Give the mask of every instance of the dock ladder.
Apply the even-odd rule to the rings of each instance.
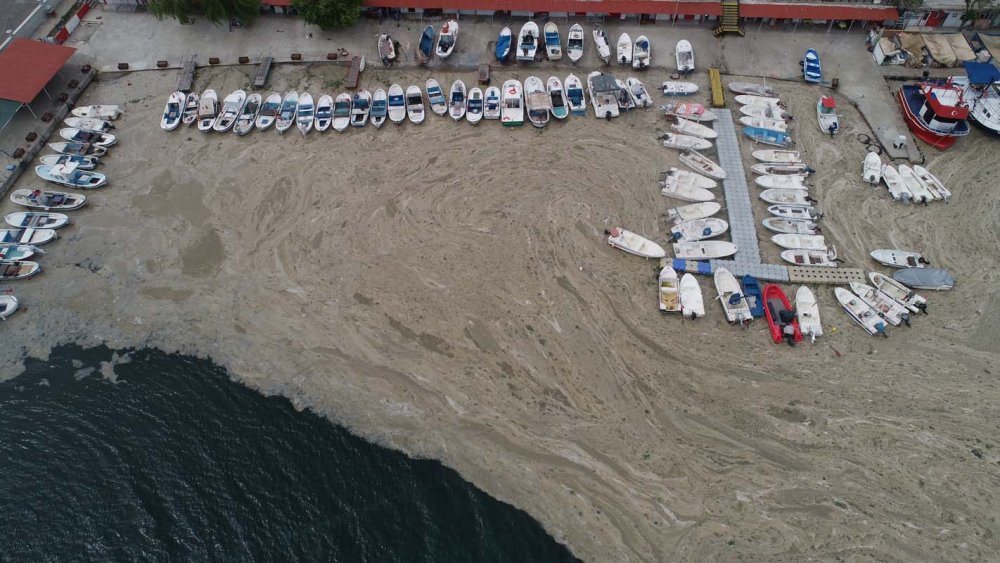
[[[745,36],[745,29],[741,24],[739,0],[726,1],[722,0],[722,16],[719,23],[713,30],[714,36],[719,36],[725,33],[735,33],[742,37]]]

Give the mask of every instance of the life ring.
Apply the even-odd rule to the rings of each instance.
[[[518,93],[516,88],[514,87],[508,90],[510,91],[507,93],[515,95]]]
[[[502,121],[509,121],[512,119],[508,116],[504,116],[502,119]]]

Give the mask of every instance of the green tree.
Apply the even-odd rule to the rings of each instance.
[[[993,12],[997,11],[998,7],[996,0],[965,0],[965,9],[960,20],[964,23],[974,22],[976,19],[978,14],[982,12]]]
[[[183,23],[189,20],[192,15],[200,12],[207,19],[216,25],[226,22],[231,18],[237,18],[249,22],[256,18],[259,13],[260,0],[151,0],[148,5],[149,11],[162,20],[167,17],[174,18]]]
[[[317,25],[324,30],[328,30],[352,25],[358,20],[360,13],[361,0],[293,0],[293,5],[306,23]]]

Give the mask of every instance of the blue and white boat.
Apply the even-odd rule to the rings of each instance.
[[[507,59],[511,48],[512,32],[509,27],[504,27],[501,31],[496,44],[495,51],[495,57],[500,62],[505,62]]]
[[[83,172],[77,169],[77,165],[73,163],[68,164],[50,165],[41,165],[36,167],[36,174],[40,177],[44,179],[58,184],[88,189],[96,188],[102,186],[107,182],[106,177],[102,174],[94,172]]]
[[[579,78],[572,74],[567,77],[565,84],[566,99],[569,106],[570,110],[573,115],[582,116],[586,116],[586,98],[582,83]]]
[[[58,229],[71,224],[71,220],[67,215],[59,213],[37,212],[16,212],[6,215],[4,218],[5,223],[13,227],[20,228],[49,229]]]
[[[814,49],[810,48],[806,52],[802,62],[804,79],[806,82],[813,83],[820,83],[822,79],[822,73],[820,59],[818,54]]]
[[[432,56],[436,37],[436,33],[432,25],[427,25],[424,29],[419,42],[417,57],[419,62],[426,64]]]
[[[0,247],[0,260],[25,260],[33,256],[38,252],[44,252],[33,245],[4,245]]]
[[[99,157],[89,156],[53,154],[40,157],[41,164],[51,165],[75,163],[80,170],[93,170],[99,162]]]
[[[766,129],[759,127],[743,127],[743,133],[752,139],[758,142],[770,145],[782,147],[788,147],[791,142],[791,138],[787,133]]]
[[[760,286],[757,280],[749,274],[745,274],[742,279],[742,288],[745,301],[753,317],[764,317],[764,303]]]

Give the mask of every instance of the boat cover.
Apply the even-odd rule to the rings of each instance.
[[[989,85],[1000,80],[1000,70],[991,64],[987,63],[971,62],[964,62],[963,64],[968,75],[969,83],[973,85]]]
[[[945,270],[934,268],[905,268],[893,272],[893,279],[907,286],[921,288],[950,289],[954,286],[955,279]]]
[[[919,61],[923,59],[923,50],[925,46],[924,40],[920,34],[912,33],[900,33],[899,36],[901,48]]]
[[[926,47],[935,61],[948,68],[955,66],[957,62],[957,58],[946,36],[942,34],[924,34],[922,37]]]
[[[956,57],[958,62],[972,61],[976,60],[976,56],[965,37],[960,33],[951,33],[945,35]]]

